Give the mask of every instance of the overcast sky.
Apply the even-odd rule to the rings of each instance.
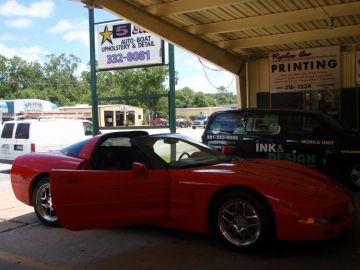
[[[52,54],[59,55],[62,53],[73,54],[81,59],[82,63],[82,70],[89,61],[89,54],[88,10],[81,3],[68,0],[58,0],[54,1],[46,0],[0,0],[0,54],[8,58],[10,58],[16,55],[28,61],[37,61],[42,62],[46,61],[46,55]],[[216,93],[216,87],[225,86],[230,86],[228,90],[235,93],[235,82],[232,75],[225,71],[212,71],[205,68],[208,77],[211,83],[209,83],[204,72],[204,69],[197,57],[183,50],[175,48],[175,64],[179,77],[179,81],[175,89],[177,89],[187,86],[195,90],[210,93]],[[104,11],[95,9],[95,22],[100,22],[119,19]],[[207,62],[203,62],[206,66],[217,69],[219,69]]]

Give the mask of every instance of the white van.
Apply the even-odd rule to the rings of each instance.
[[[0,140],[0,163],[11,163],[20,155],[32,152],[42,152],[58,150],[64,147],[82,140],[88,137],[92,136],[92,123],[86,120],[64,119],[42,119],[38,120],[32,119],[33,120],[8,121],[3,123]]]

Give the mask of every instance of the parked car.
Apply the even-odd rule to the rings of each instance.
[[[338,122],[328,115],[316,112],[293,110],[280,110],[244,109],[216,112],[211,115],[206,129],[202,137],[204,143],[233,155],[241,157],[254,157],[276,159],[284,159],[308,165],[320,169],[342,181],[350,187],[356,190],[360,190],[360,134],[344,130]]]
[[[86,120],[66,119],[27,119],[29,120],[11,121],[4,122],[2,129],[0,140],[0,163],[12,163],[15,159],[17,157],[23,154],[33,152],[40,152],[58,150],[63,148],[68,145],[82,140],[88,137],[92,136],[92,123]]]
[[[21,202],[33,206],[38,218],[45,224],[54,226],[59,223],[70,230],[78,230],[134,224],[147,224],[205,233],[212,232],[233,248],[241,250],[254,249],[266,243],[273,243],[273,239],[304,240],[320,240],[334,237],[354,222],[356,215],[355,207],[350,195],[344,187],[328,176],[303,165],[286,161],[263,159],[232,159],[212,148],[179,134],[167,134],[149,135],[143,131],[109,133],[96,136],[63,149],[57,153],[34,153],[20,156],[15,161],[11,170],[11,181],[14,193]]]
[[[191,126],[191,122],[188,120],[183,118],[180,118],[176,119],[176,126],[183,128],[184,127],[189,127]]]
[[[203,115],[200,115],[202,116],[198,116],[194,121],[193,120],[191,125],[193,129],[197,129],[195,128],[200,127],[206,128],[205,127],[207,123],[208,117]]]
[[[149,125],[154,125],[159,126],[164,125],[168,125],[168,120],[164,118],[155,118],[149,121]]]

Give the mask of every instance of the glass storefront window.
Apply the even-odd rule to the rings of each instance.
[[[304,92],[304,110],[319,111],[325,113],[332,116],[336,119],[339,119],[339,91],[337,90],[325,90],[321,91],[308,91]]]

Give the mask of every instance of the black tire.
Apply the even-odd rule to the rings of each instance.
[[[192,129],[196,129],[196,127],[194,126],[192,126]]]
[[[224,194],[216,201],[210,213],[210,225],[213,233],[229,247],[239,251],[253,251],[262,248],[267,244],[275,240],[275,223],[272,210],[268,204],[259,195],[254,192],[241,190],[235,190]]]
[[[346,183],[349,188],[355,191],[360,191],[360,162],[359,160],[352,163],[349,170],[348,171],[348,179],[347,183]]]
[[[33,204],[34,210],[39,220],[45,225],[54,227],[60,225],[53,209],[51,199],[50,184],[49,177],[45,177],[38,182],[37,183],[34,189],[33,194]]]

